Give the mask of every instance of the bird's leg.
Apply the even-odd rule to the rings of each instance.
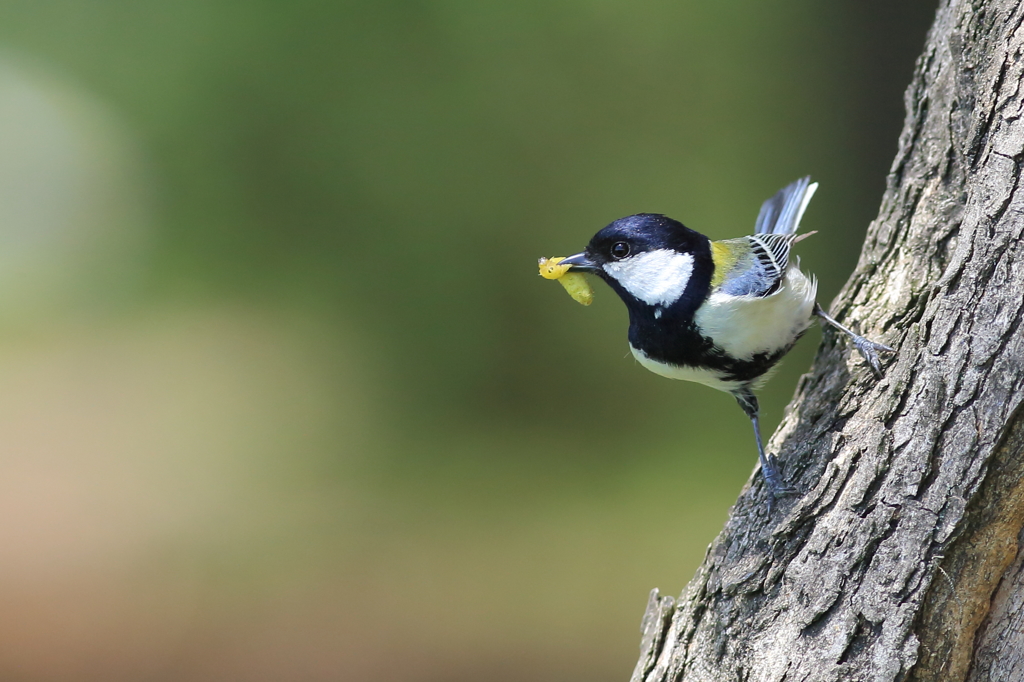
[[[848,335],[861,355],[870,365],[877,377],[881,378],[882,374],[879,352],[896,352],[891,347],[871,341],[857,334],[837,321],[825,312],[819,303],[815,303],[814,314],[820,317],[823,321]]]
[[[762,474],[769,490],[769,511],[771,511],[774,499],[778,497],[795,494],[798,490],[786,482],[782,475],[780,465],[775,455],[766,455],[763,445],[759,425],[759,405],[756,397],[747,387],[732,393],[740,406],[751,420],[754,431]]]

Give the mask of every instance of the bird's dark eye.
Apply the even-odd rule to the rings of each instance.
[[[612,257],[616,259],[622,259],[628,256],[630,252],[630,245],[626,242],[621,241],[613,244],[610,251]]]

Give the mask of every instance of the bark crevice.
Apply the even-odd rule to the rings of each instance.
[[[1007,648],[998,627],[1019,622],[1024,644],[1024,596],[1015,602],[1017,580],[1024,595],[1024,561],[1017,542],[1024,526],[1024,438],[1021,319],[1024,314],[1024,196],[1019,187],[1024,145],[1024,104],[1018,83],[1024,78],[1024,9],[1010,1],[948,0],[941,5],[906,96],[907,115],[877,219],[870,225],[857,270],[830,309],[848,326],[898,349],[879,381],[845,342],[826,332],[813,368],[802,380],[770,447],[805,492],[768,515],[762,481],[752,477],[693,580],[677,601],[653,593],[645,618],[642,654],[633,677],[634,681],[721,680],[959,680],[998,668]]]
[[[940,571],[945,579],[935,581],[930,588],[916,628],[921,634],[922,655],[912,680],[963,679],[975,656],[975,635],[992,606],[992,598],[1000,581],[1019,552],[1019,537],[1024,527],[1024,416],[1019,411],[1012,418],[1010,428],[993,456],[980,491],[968,510],[961,532],[941,558]]]

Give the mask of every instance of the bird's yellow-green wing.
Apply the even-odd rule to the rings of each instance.
[[[714,272],[711,283],[712,290],[717,289],[725,280],[728,274],[736,264],[743,250],[743,245],[739,243],[744,240],[711,241],[712,258],[714,265]]]
[[[741,238],[712,242],[711,247],[715,270],[712,280],[712,291],[737,296],[767,296],[775,292],[786,274],[790,248],[797,235],[758,234]]]

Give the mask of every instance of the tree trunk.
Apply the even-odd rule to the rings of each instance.
[[[907,117],[877,219],[870,226],[858,267],[831,309],[843,323],[898,349],[879,381],[843,338],[829,331],[770,445],[803,495],[782,499],[769,516],[762,480],[755,475],[732,510],[731,517],[678,602],[653,592],[642,627],[643,641],[633,681],[1024,680],[1024,559],[1017,551],[1024,533],[1024,336],[1020,331],[1024,300],[1024,192],[1018,189],[1024,146],[1021,82],[1024,71],[1024,8],[1008,0],[947,0],[941,5],[906,96]]]

